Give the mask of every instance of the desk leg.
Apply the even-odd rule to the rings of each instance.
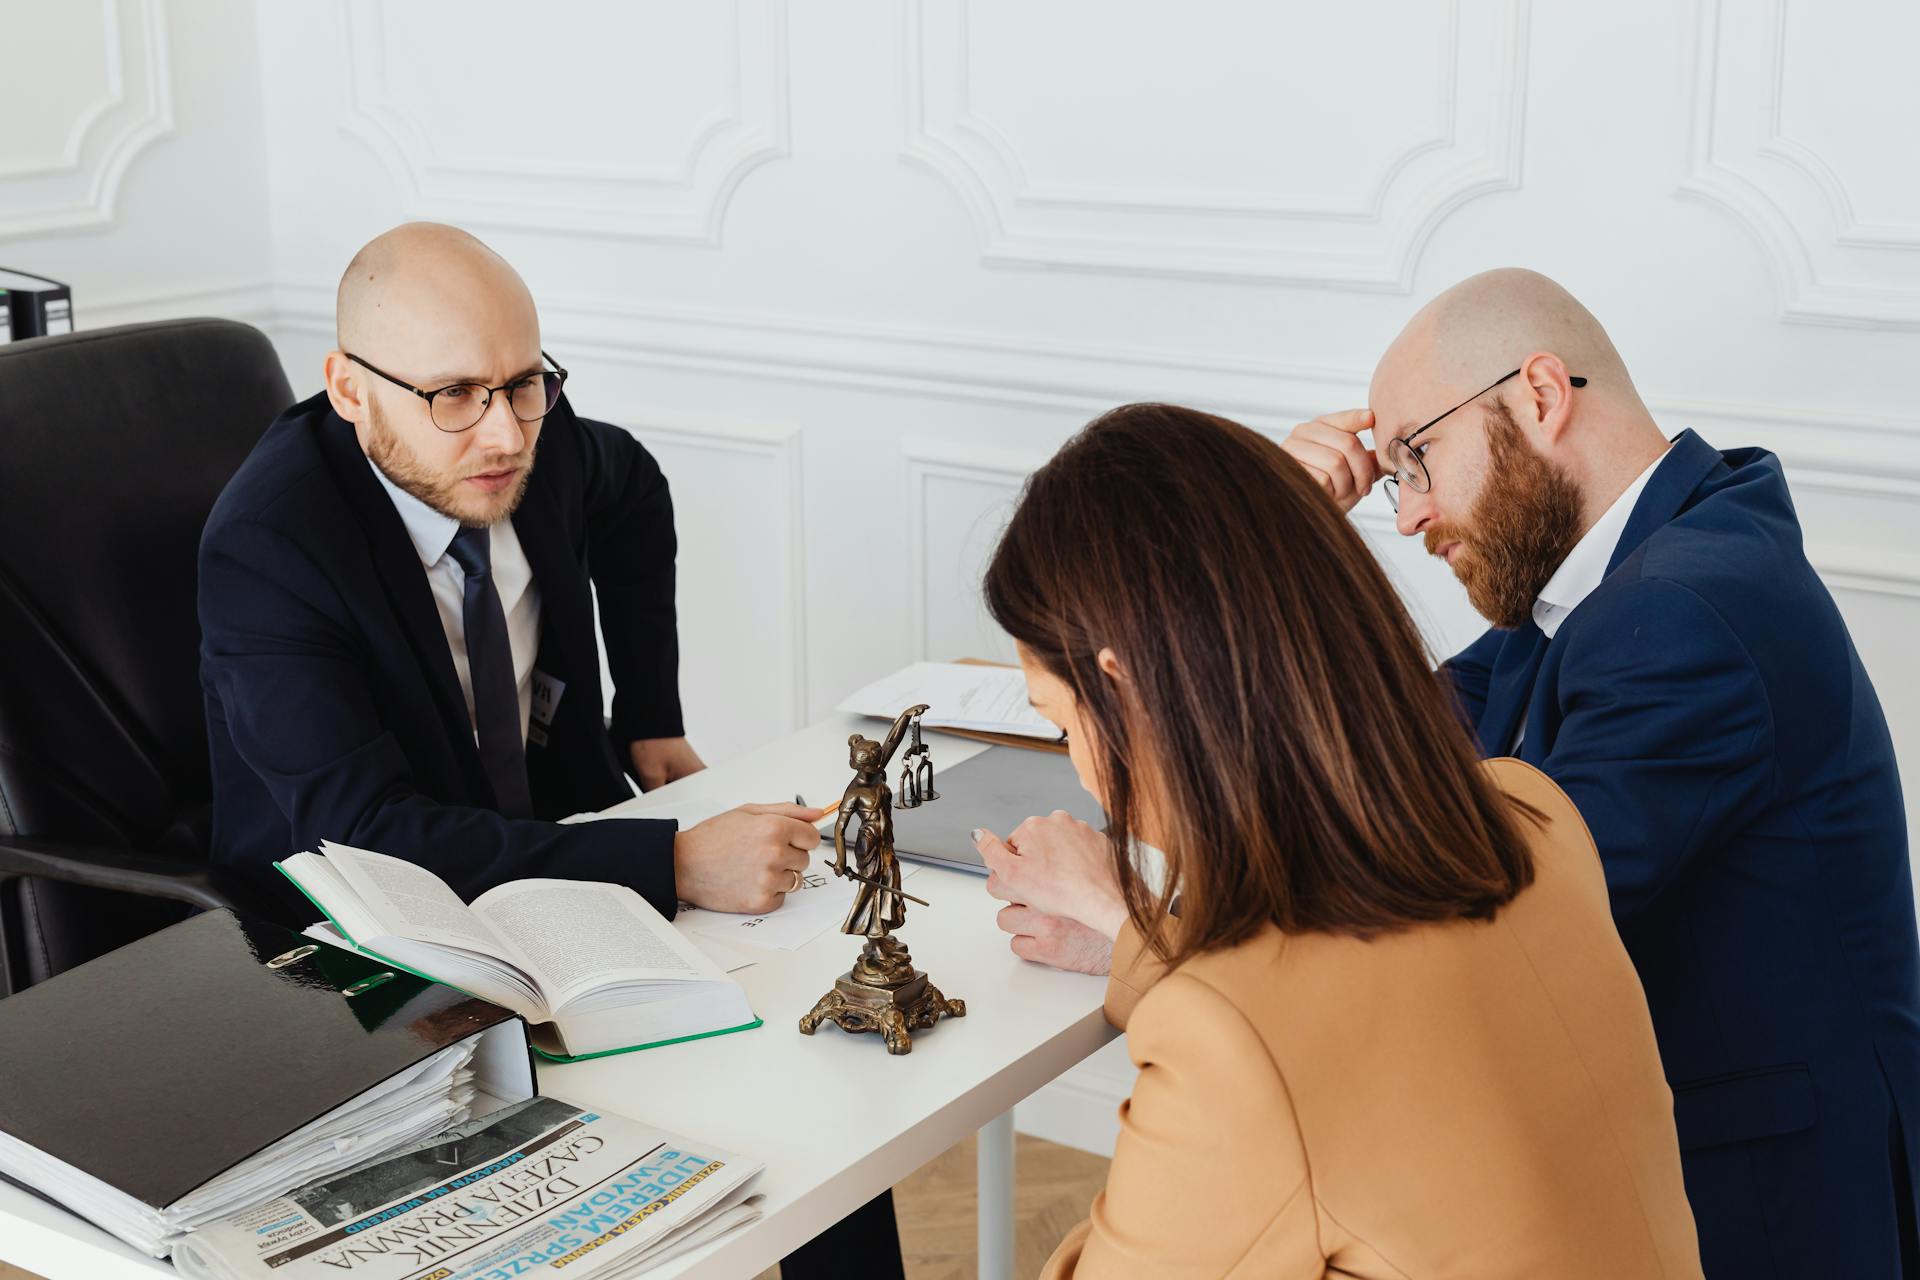
[[[1015,1260],[1015,1146],[1013,1114],[1011,1110],[988,1122],[977,1134],[977,1229],[978,1275],[981,1280],[1013,1280]]]

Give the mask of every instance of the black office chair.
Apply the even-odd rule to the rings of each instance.
[[[196,556],[199,537],[214,500],[271,421],[293,401],[284,372],[266,335],[242,323],[205,319],[141,324],[0,345],[0,995],[7,995],[203,908],[260,909],[209,871],[211,783],[197,649]]]

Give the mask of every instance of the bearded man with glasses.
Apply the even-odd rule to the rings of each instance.
[[[1504,269],[1473,277],[1440,295],[1413,318],[1376,367],[1367,408],[1332,413],[1299,426],[1280,444],[1345,511],[1384,479],[1401,531],[1447,562],[1492,628],[1438,671],[1486,756],[1516,756],[1550,775],[1581,811],[1604,867],[1613,917],[1644,988],[1672,1099],[1685,1180],[1708,1280],[1920,1276],[1914,1172],[1920,1168],[1920,955],[1904,805],[1888,724],[1834,601],[1808,561],[1780,462],[1758,448],[1720,452],[1688,429],[1669,440],[1642,402],[1616,349],[1595,318],[1559,285],[1531,271]],[[1012,833],[1022,886],[999,915],[1017,956],[1063,968],[1108,973],[1113,949],[1096,923],[1117,911],[1104,834],[1059,815],[1028,820]],[[1011,857],[984,831],[983,853]],[[1031,905],[1075,902],[1071,915]]]
[[[1445,559],[1492,630],[1440,668],[1486,755],[1516,755],[1550,774],[1581,810],[1604,862],[1614,917],[1646,991],[1668,1080],[1706,1276],[1713,1278],[1920,1275],[1913,1173],[1920,1164],[1920,961],[1904,805],[1887,722],[1834,602],[1808,561],[1780,462],[1760,449],[1717,451],[1689,429],[1669,439],[1652,418],[1600,323],[1561,287],[1535,273],[1505,269],[1474,277],[1441,295],[1413,318],[1376,367],[1367,408],[1329,415],[1298,427],[1282,445],[1348,510],[1382,479],[1404,533]]]

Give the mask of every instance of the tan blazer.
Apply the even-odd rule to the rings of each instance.
[[[1117,943],[1106,1005],[1139,1070],[1105,1189],[1047,1264],[1045,1278],[1348,1277],[1413,1280],[1630,1280],[1701,1276],[1696,1235],[1683,1184],[1672,1110],[1642,989],[1613,926],[1599,860],[1582,818],[1546,775],[1514,759],[1485,764],[1502,789],[1548,814],[1533,843],[1537,880],[1491,921],[1426,925],[1366,942],[1316,933],[1288,936],[1273,928],[1239,946],[1198,957],[1165,976],[1130,927]]]

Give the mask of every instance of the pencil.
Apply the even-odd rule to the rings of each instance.
[[[822,811],[822,817],[836,813],[840,806],[841,801],[835,801],[832,805],[825,807]],[[800,794],[796,794],[795,803],[804,807],[807,807],[803,798]]]

